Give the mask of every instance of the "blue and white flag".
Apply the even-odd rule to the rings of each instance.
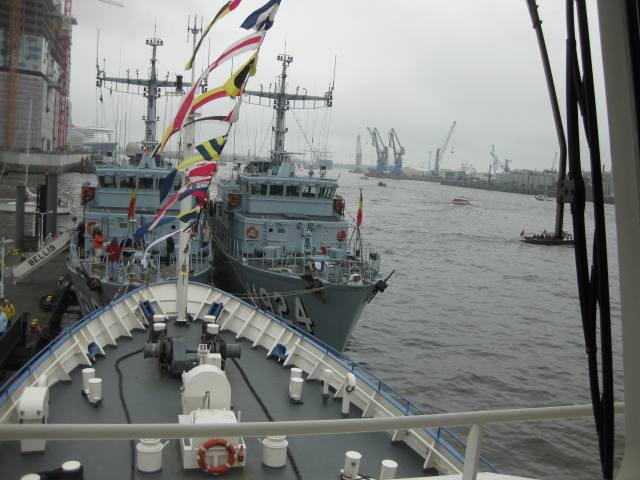
[[[264,30],[265,31],[270,29],[274,22],[274,18],[280,4],[281,0],[269,0],[264,6],[255,11],[246,18],[240,27],[248,30],[251,29],[258,31]]]

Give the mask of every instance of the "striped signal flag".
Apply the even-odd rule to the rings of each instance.
[[[359,206],[357,214],[357,220],[356,227],[360,227],[362,223],[363,209],[363,200],[362,189],[360,189],[360,197]]]

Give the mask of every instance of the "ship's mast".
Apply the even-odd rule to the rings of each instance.
[[[294,60],[291,56],[282,54],[277,57],[282,63],[282,71],[280,84],[280,88],[277,94],[276,102],[274,108],[276,111],[276,118],[275,135],[273,149],[274,161],[274,165],[277,169],[285,159],[284,143],[286,130],[285,123],[285,113],[287,109],[286,92],[287,66]]]
[[[156,127],[157,123],[156,104],[156,100],[159,94],[158,90],[157,71],[156,67],[157,59],[157,47],[162,46],[164,42],[158,38],[151,38],[146,40],[146,44],[152,46],[152,53],[150,73],[148,83],[148,91],[146,92],[147,102],[147,115],[145,119],[145,145],[153,150],[156,145]]]
[[[271,171],[273,175],[289,177],[296,169],[286,161],[287,155],[284,146],[285,133],[287,132],[285,124],[285,117],[286,111],[292,108],[292,102],[299,101],[303,102],[303,108],[317,108],[316,104],[320,101],[323,106],[331,107],[333,98],[333,86],[322,96],[314,96],[299,93],[289,94],[286,92],[287,82],[287,69],[289,64],[293,62],[293,57],[285,54],[281,54],[277,56],[277,60],[282,62],[282,71],[279,88],[274,92],[258,91],[251,91],[247,90],[243,93],[253,96],[275,100],[274,104],[274,108],[276,112],[276,118],[274,132],[275,134],[272,154]],[[307,102],[312,106],[306,107]]]
[[[188,290],[188,280],[190,268],[190,237],[191,231],[182,231],[179,235],[178,264],[177,297],[177,322],[187,322]],[[195,155],[195,123],[191,121],[196,117],[194,112],[189,117],[190,124],[185,127],[182,142],[182,155],[184,160]],[[197,28],[197,17],[194,17],[194,27],[188,27],[189,32],[193,35],[193,50],[195,51],[197,34],[203,30]],[[192,201],[192,197],[186,196],[180,203],[180,208],[181,212],[185,212],[191,209]],[[191,67],[191,85],[194,85],[195,75],[195,57]],[[182,185],[185,186],[187,181],[187,175],[184,175]]]
[[[158,80],[157,69],[157,48],[163,45],[163,40],[156,38],[150,38],[146,40],[146,44],[152,47],[151,65],[148,78],[144,79],[127,77],[126,78],[112,77],[107,77],[104,70],[100,70],[99,65],[97,68],[97,86],[102,87],[107,82],[124,85],[131,85],[137,87],[143,87],[143,94],[147,99],[147,113],[144,118],[145,126],[145,130],[143,144],[144,148],[140,166],[144,168],[155,168],[156,164],[151,157],[151,152],[153,152],[157,144],[156,130],[158,121],[156,104],[159,97],[161,88],[176,87],[176,94],[182,94],[181,89],[183,85],[180,83],[181,77],[176,83],[168,80]],[[165,94],[171,94],[167,90]]]

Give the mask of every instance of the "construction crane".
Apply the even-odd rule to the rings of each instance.
[[[396,133],[393,127],[389,132],[389,146],[393,149],[394,157],[394,168],[391,173],[399,175],[403,175],[402,167],[403,157],[405,153],[405,149],[401,145]],[[397,145],[398,148],[396,148],[396,143]]]
[[[455,120],[452,126],[442,144],[436,151],[435,165],[433,170],[430,171],[430,176],[435,177],[440,177],[440,167],[445,154],[447,146],[450,140],[455,128],[457,122]]]
[[[382,139],[376,128],[373,129],[373,131],[367,127],[372,139],[372,145],[376,148],[377,158],[377,165],[375,170],[379,172],[383,172],[388,171],[388,159],[389,155],[388,151],[388,147],[383,144]]]
[[[504,173],[509,173],[510,169],[508,165],[511,160],[505,159],[504,164],[500,161],[499,160],[495,154],[495,150],[494,145],[492,145],[492,149],[490,153],[493,159],[494,174],[498,174],[498,168],[502,169]]]

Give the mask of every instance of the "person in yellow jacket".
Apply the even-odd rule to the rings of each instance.
[[[10,303],[8,299],[5,298],[2,306],[1,309],[6,315],[9,322],[10,323],[16,311],[14,306]]]

